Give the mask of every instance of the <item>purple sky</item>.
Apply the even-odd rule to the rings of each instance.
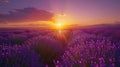
[[[55,14],[65,14],[71,18],[75,21],[76,21],[76,23],[84,24],[89,23],[87,24],[102,23],[109,23],[113,22],[120,21],[120,0],[0,0],[1,1],[0,4],[0,13],[4,14],[14,9],[22,9],[30,7],[33,7],[39,9],[45,10],[51,12],[53,12]]]

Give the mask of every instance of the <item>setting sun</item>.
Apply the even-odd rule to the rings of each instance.
[[[62,23],[57,23],[56,26],[60,28],[62,27]]]
[[[63,23],[56,23],[55,26],[56,24],[56,29],[60,29],[59,30],[63,29]]]
[[[65,15],[60,14],[57,14],[53,17],[54,21],[53,25],[55,25],[53,27],[58,30],[59,30],[63,29],[67,21],[67,20],[65,16],[67,15],[63,14]]]

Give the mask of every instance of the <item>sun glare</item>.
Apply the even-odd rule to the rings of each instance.
[[[68,19],[66,14],[57,14],[52,18],[54,19],[53,24],[54,25],[53,28],[57,30],[61,30],[61,31],[67,27],[65,26],[69,25],[67,24],[69,21],[69,19]]]
[[[60,28],[61,26],[62,28],[62,24],[61,23],[57,23],[56,26]]]
[[[61,23],[56,23],[56,28],[59,30],[63,29],[63,24]]]

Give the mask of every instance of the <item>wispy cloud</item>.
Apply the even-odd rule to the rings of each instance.
[[[0,0],[0,2],[7,3],[10,1],[8,0]]]
[[[0,21],[1,23],[14,22],[26,22],[39,21],[47,21],[52,19],[53,15],[53,14],[47,11],[43,10],[41,10],[31,7],[31,8],[17,9],[16,9],[13,11],[9,11],[9,13],[7,14],[0,14]]]

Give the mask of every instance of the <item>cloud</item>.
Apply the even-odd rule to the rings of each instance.
[[[8,0],[0,0],[0,2],[7,3],[10,1]]]
[[[9,13],[7,14],[0,14],[0,21],[1,23],[12,22],[25,22],[38,21],[45,21],[52,20],[53,14],[49,12],[44,10],[40,10],[35,8],[25,8],[23,9],[16,9],[13,11],[9,11]]]

